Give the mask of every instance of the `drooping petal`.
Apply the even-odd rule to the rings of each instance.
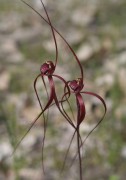
[[[100,120],[92,130],[91,130],[83,141],[80,147],[81,148],[83,146],[87,139],[91,134],[99,125],[103,120],[105,116],[107,111],[107,107],[105,102],[103,98],[97,94],[92,92],[91,92],[84,91],[80,93],[85,94],[86,94],[94,96],[99,99],[102,103],[104,107],[104,111],[105,110],[103,115]],[[71,168],[72,166],[72,165],[76,158],[78,154],[77,152],[71,164]]]
[[[34,125],[41,116],[50,106],[54,98],[54,94],[55,94],[53,86],[52,86],[50,82],[50,96],[48,101],[46,105],[43,109],[43,110],[35,119],[31,124],[31,125],[24,135],[21,139],[17,144],[15,147],[13,152],[12,153],[12,157],[13,155],[17,149],[18,147],[26,136],[30,131]]]
[[[83,145],[87,139],[92,132],[96,129],[103,120],[107,111],[107,107],[105,102],[103,98],[97,94],[96,93],[84,91],[83,93],[82,91],[82,93],[94,96],[99,99],[102,103],[104,107],[104,111],[105,110],[103,115],[101,119],[100,120],[96,125],[90,132],[86,137],[84,141],[83,140]]]
[[[44,147],[45,137],[47,124],[48,116],[48,112],[47,115],[47,120],[45,117],[44,111],[43,113],[44,127],[44,131],[42,145],[42,164],[43,174],[45,172],[44,169],[44,165],[43,161],[44,163],[43,159],[43,155]],[[44,81],[45,90],[46,88],[46,87],[43,76],[40,74],[36,77],[36,78],[34,82],[34,88],[38,101],[42,111],[43,111],[43,109],[39,96],[36,88],[36,84],[39,77],[42,77],[43,83]]]
[[[74,124],[73,124],[71,120],[70,122],[70,120],[62,110],[60,106],[59,102],[57,98],[57,96],[55,92],[55,87],[54,82],[52,76],[49,76],[48,77],[51,87],[52,86],[54,90],[54,97],[53,95],[55,103],[60,112],[67,121],[71,124],[73,128],[75,128]],[[58,77],[60,76],[54,75],[53,76],[60,78]],[[63,78],[60,77],[61,78],[60,79],[64,81]],[[69,93],[69,92],[68,91],[68,93]]]
[[[43,172],[45,175],[44,164],[44,148],[46,133],[48,119],[49,109],[49,107],[47,113],[46,118],[44,112],[43,112],[42,116],[43,114],[43,123],[44,121],[43,126],[44,130],[42,144],[42,166]],[[41,102],[36,88],[36,84],[39,77],[43,78],[42,79],[42,81],[44,85],[44,87],[46,91],[48,99],[49,99],[49,95],[47,89],[44,78],[45,77],[41,75],[43,74],[39,74],[36,78],[34,82],[34,88],[38,101],[42,111],[43,111],[42,103]]]

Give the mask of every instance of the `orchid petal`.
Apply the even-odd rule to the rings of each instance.
[[[31,125],[24,135],[21,139],[17,144],[15,147],[13,153],[12,151],[12,155],[13,155],[18,147],[21,143],[22,141],[30,131],[34,125],[44,112],[48,109],[51,104],[53,100],[54,94],[54,90],[51,85],[50,83],[51,90],[49,99],[44,109],[43,110],[32,123]]]
[[[44,165],[43,161],[44,163],[43,159],[44,147],[45,137],[47,124],[48,116],[48,111],[47,114],[47,119],[45,119],[45,116],[43,112],[44,126],[44,132],[42,144],[42,165],[43,173],[45,173],[44,169]],[[48,90],[47,92],[46,85],[44,79],[44,78],[40,73],[36,78],[34,82],[34,88],[38,101],[42,111],[43,111],[43,109],[39,96],[36,88],[36,84],[39,77],[42,77],[43,83],[46,90],[48,96]]]
[[[58,57],[58,49],[56,39],[54,30],[49,16],[44,4],[42,1],[42,0],[41,1],[41,3],[47,16],[49,22],[48,23],[51,27],[53,37],[55,45],[56,51],[56,55],[55,66],[55,68],[57,63]]]
[[[89,136],[98,126],[103,120],[105,116],[107,109],[106,104],[103,98],[100,96],[92,92],[89,92],[85,91],[83,92],[82,93],[94,96],[99,99],[102,103],[104,107],[104,111],[105,110],[103,115],[101,119],[97,124],[90,132],[86,137],[84,141],[83,140],[83,145]]]
[[[84,140],[80,147],[81,148],[83,146],[87,139],[90,135],[99,125],[103,120],[107,111],[107,107],[105,102],[103,98],[100,96],[92,92],[89,92],[85,91],[80,93],[91,95],[97,97],[102,103],[104,107],[104,111],[105,110],[103,115],[101,119],[100,120],[96,125],[89,133]],[[72,162],[70,167],[71,167],[76,158],[78,154],[77,152]]]
[[[56,95],[55,91],[54,82],[52,76],[48,76],[49,81],[51,86],[52,86],[54,90],[54,94],[53,97],[56,104],[59,110],[66,120],[75,128],[74,124],[73,124],[63,112],[60,107],[59,102]],[[56,75],[53,76],[58,77]]]
[[[81,64],[79,59],[78,58],[76,54],[65,38],[61,35],[62,34],[57,31],[59,30],[56,30],[56,28],[54,26],[50,25],[50,23],[38,12],[36,11],[38,10],[36,10],[30,5],[23,0],[20,0],[29,7],[36,13],[48,24],[52,27],[54,27],[52,28],[56,31],[54,32],[58,32],[56,33],[62,38],[69,48],[74,56],[79,66],[81,73],[81,77],[83,81],[83,75],[84,77],[83,72],[83,68]]]

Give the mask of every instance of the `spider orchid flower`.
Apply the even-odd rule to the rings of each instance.
[[[60,107],[60,102],[62,102],[58,100],[57,97],[55,89],[54,77],[59,79],[63,82],[65,86],[64,91],[65,94],[66,92],[66,87],[67,89],[67,93],[68,97],[64,100],[67,101],[69,103],[68,99],[70,96],[70,92],[69,87],[66,81],[61,76],[54,74],[55,69],[57,64],[58,56],[58,51],[56,39],[55,34],[56,31],[62,39],[63,39],[68,46],[69,48],[72,52],[74,56],[75,57],[81,71],[81,75],[83,78],[83,70],[79,60],[76,55],[75,53],[69,44],[66,40],[54,27],[51,22],[48,14],[44,4],[42,0],[40,0],[45,11],[46,15],[48,19],[48,21],[38,12],[30,5],[23,0],[20,0],[28,6],[42,18],[51,28],[52,33],[55,45],[56,51],[56,57],[55,64],[51,61],[47,61],[43,64],[42,64],[40,69],[40,73],[36,78],[34,82],[34,89],[40,106],[42,111],[41,112],[33,122],[28,130],[25,134],[21,139],[15,148],[14,151],[15,152],[17,148],[25,137],[29,132],[36,122],[40,117],[42,115],[43,115],[44,123],[44,136],[43,141],[44,143],[46,128],[46,122],[45,118],[44,113],[49,107],[53,105],[52,103],[54,99],[54,105],[55,103],[57,107],[61,113],[64,117],[75,130],[75,127],[73,123],[69,117],[68,117],[66,113],[64,113]],[[45,107],[46,108],[43,108],[36,88],[37,79],[41,77],[47,93],[48,97],[48,102]],[[48,94],[45,82],[44,77],[48,77],[49,84],[50,88],[50,95],[48,95]],[[69,105],[70,107],[70,104]]]
[[[69,87],[67,83],[61,76],[54,74],[55,69],[57,64],[58,58],[58,51],[56,39],[53,27],[52,26],[50,19],[44,5],[42,1],[41,1],[47,16],[48,20],[49,21],[47,21],[51,28],[52,33],[55,44],[56,51],[56,55],[55,64],[51,61],[47,61],[41,65],[40,72],[40,73],[36,78],[34,82],[34,89],[39,103],[41,108],[41,112],[35,119],[32,123],[28,130],[27,131],[18,143],[15,148],[12,154],[14,154],[14,153],[22,141],[29,132],[39,118],[43,115],[44,121],[44,134],[43,143],[44,141],[46,129],[46,122],[44,114],[44,112],[50,108],[50,106],[54,105],[55,104],[59,110],[60,112],[69,123],[75,128],[75,127],[71,120],[67,117],[66,116],[62,110],[62,108],[60,106],[60,102],[57,97],[56,91],[55,90],[55,86],[54,77],[58,79],[64,83],[65,89],[64,91],[66,91],[66,87],[67,87],[68,97],[70,96],[70,92]],[[48,97],[48,101],[44,108],[42,106],[38,93],[36,86],[36,85],[38,78],[42,78],[43,83],[47,93]],[[50,92],[49,96],[48,94],[44,78],[47,77],[49,82]],[[29,6],[27,3],[22,0],[21,1],[23,2]],[[52,104],[53,100],[55,102]]]
[[[28,6],[36,13],[40,16],[42,20],[43,20],[50,26],[52,33],[55,45],[56,52],[56,56],[55,63],[54,62],[49,60],[42,64],[40,68],[40,73],[36,78],[34,82],[34,88],[39,104],[41,108],[41,112],[35,119],[25,134],[21,139],[15,148],[13,153],[15,152],[17,148],[25,137],[29,132],[39,118],[43,115],[44,123],[44,130],[43,145],[42,150],[43,152],[47,123],[47,119],[46,119],[44,114],[46,110],[48,110],[51,106],[55,104],[60,112],[67,121],[74,129],[74,133],[71,139],[64,161],[63,167],[64,167],[67,156],[68,153],[75,134],[77,134],[77,139],[78,149],[76,154],[73,160],[74,161],[78,154],[79,160],[79,161],[80,180],[82,180],[82,159],[80,151],[86,140],[89,136],[94,130],[102,121],[106,113],[107,108],[105,103],[102,97],[92,92],[83,91],[84,86],[83,82],[84,80],[83,69],[81,64],[76,54],[65,38],[62,36],[52,24],[44,4],[42,0],[40,0],[46,14],[48,20],[47,20],[36,10],[30,5],[23,0],[20,0]],[[80,78],[76,79],[77,80],[68,81],[64,80],[64,78],[56,74],[55,75],[55,71],[58,59],[58,50],[57,43],[55,35],[55,32],[62,38],[70,50],[73,54],[76,61],[79,67],[80,71]],[[101,119],[95,127],[89,133],[83,141],[80,135],[80,127],[85,118],[86,113],[85,104],[83,99],[83,95],[90,95],[95,97],[101,101],[104,107],[105,111],[102,118]],[[77,116],[75,122],[71,119],[65,110],[62,104],[66,101],[68,104],[71,109],[71,106],[69,100],[69,99],[71,95],[74,95],[76,99],[77,112]],[[43,109],[43,107],[40,100],[36,86],[36,84],[38,80],[38,78],[41,78],[45,88],[48,97],[48,101],[45,106]],[[55,83],[54,78],[56,78],[61,81],[64,85],[64,93],[62,96],[61,100],[58,99],[57,94],[55,88]],[[49,79],[48,80],[49,86],[49,92],[48,94],[47,87],[45,82],[45,78]]]
[[[78,150],[73,160],[74,161],[76,158],[78,154],[79,158],[79,164],[80,176],[80,180],[82,180],[82,159],[81,155],[80,150],[89,136],[94,130],[102,121],[103,120],[107,110],[106,104],[103,98],[97,94],[93,92],[83,91],[83,88],[84,86],[82,78],[78,78],[77,80],[68,81],[68,84],[71,90],[72,90],[71,93],[75,95],[76,99],[77,112],[76,123],[76,128],[70,142],[69,147],[68,146],[67,152],[65,156],[63,165],[62,170],[63,171],[65,164],[66,159],[71,145],[74,137],[76,132],[77,134],[77,138]],[[99,100],[100,100],[103,105],[104,109],[104,113],[102,117],[95,127],[91,130],[84,140],[82,141],[79,130],[82,122],[84,121],[86,113],[85,104],[82,95],[90,95],[95,97]],[[67,93],[63,95],[62,100],[62,108],[65,112],[63,105],[63,100]],[[73,164],[73,162],[71,163]]]
[[[24,1],[24,0],[20,0],[29,7],[37,14],[41,17],[42,20],[44,20],[51,27],[52,33],[53,34],[54,42],[55,42],[55,47],[56,47],[56,61],[55,61],[55,68],[57,63],[57,59],[58,59],[58,49],[57,49],[57,43],[56,43],[55,32],[56,32],[64,41],[70,50],[73,54],[78,64],[79,68],[80,68],[80,72],[81,72],[81,77],[83,81],[83,69],[81,64],[76,54],[72,48],[67,41],[58,31],[52,24],[50,20],[48,13],[42,0],[40,0],[45,12],[48,19],[48,21],[36,10],[33,7]],[[64,83],[65,84],[65,88],[64,89],[66,90],[66,87],[67,87],[68,91],[67,95],[68,95],[68,98],[66,98],[66,101],[69,103],[68,100],[69,97],[70,97],[70,91],[68,85],[67,86],[65,80],[62,77],[59,77],[58,75],[52,75],[62,80]],[[35,82],[34,82],[34,87],[40,106],[42,107],[41,105],[41,103],[38,96],[37,91],[35,87],[36,86],[36,82],[40,75],[37,76],[37,78],[35,79]],[[75,128],[69,117],[67,116],[67,118],[65,117],[67,120]],[[49,65],[46,63],[43,64],[42,66],[45,66],[45,70],[47,67]],[[54,72],[54,65],[52,65],[52,67]],[[63,114],[64,117],[64,114],[67,115],[64,111],[64,114],[63,114],[63,112],[61,112]],[[45,84],[43,80],[43,83]],[[64,91],[64,93],[66,92]],[[60,100],[59,102],[61,102]],[[69,106],[71,105],[69,104]],[[61,109],[59,109],[61,111]],[[54,31],[56,31],[54,32]],[[51,65],[50,66],[51,66]],[[45,87],[46,88],[46,87]],[[68,94],[69,94],[69,95]]]
[[[76,54],[65,38],[60,34],[52,24],[49,16],[44,4],[42,0],[40,0],[45,12],[48,19],[48,21],[36,10],[30,5],[23,0],[20,0],[29,7],[37,14],[41,17],[41,19],[45,21],[51,28],[52,34],[54,39],[56,50],[56,56],[55,65],[53,65],[53,62],[49,61],[45,63],[41,66],[41,70],[43,71],[42,74],[44,73],[45,76],[49,75],[49,76],[49,81],[51,82],[52,80],[50,75],[49,74],[50,72],[51,71],[47,68],[50,68],[52,68],[51,73],[53,73],[56,67],[58,56],[58,51],[56,39],[55,34],[55,32],[62,38],[70,50],[73,54],[77,62],[80,69],[81,75],[82,80],[83,78],[83,69],[81,64]],[[68,97],[64,100],[68,102],[69,106],[70,106],[69,102],[68,99],[70,96],[70,92],[68,84],[66,84],[66,81],[61,77],[57,75],[53,75],[55,74],[52,75],[58,78],[63,81],[65,85],[64,92],[66,95],[65,90],[66,92],[66,88],[67,86],[68,94],[67,92]],[[61,113],[66,119],[73,127],[75,130],[75,127],[71,120],[64,111],[64,115],[63,113],[59,107],[60,107],[58,103],[58,99],[57,102],[57,106]],[[34,87],[39,103],[41,107],[42,110],[42,108],[41,101],[40,101],[36,88],[36,84],[37,80],[41,75],[40,73],[35,80],[34,83]],[[44,79],[42,77],[43,81],[44,85],[45,85]],[[49,70],[49,72],[45,72],[47,71],[47,69]],[[50,84],[50,88],[51,88],[51,84]],[[72,111],[71,107],[70,107],[71,111]],[[60,100],[59,103],[61,102]],[[64,101],[63,99],[62,101]],[[51,64],[48,64],[49,63]]]

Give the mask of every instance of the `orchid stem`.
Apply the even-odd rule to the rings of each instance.
[[[84,180],[82,178],[82,162],[80,150],[80,142],[79,133],[79,129],[78,127],[77,134],[77,142],[78,150],[79,164],[79,170],[80,176],[80,180]]]

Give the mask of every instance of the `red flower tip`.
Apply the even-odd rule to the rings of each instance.
[[[84,85],[83,86],[83,82],[82,78],[78,78],[77,80],[70,81],[69,84],[70,88],[75,92],[76,92],[76,93],[81,91],[82,90]]]
[[[53,74],[53,73],[55,69],[55,67],[52,61],[46,61],[45,63],[41,65],[40,72],[41,70],[42,75],[49,75]]]

